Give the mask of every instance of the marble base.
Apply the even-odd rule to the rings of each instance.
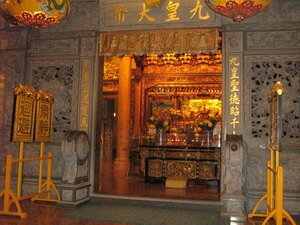
[[[247,220],[246,209],[245,201],[247,200],[245,196],[238,194],[228,194],[226,195],[221,196],[221,200],[223,204],[221,211],[221,216],[228,217],[233,221],[245,221]]]
[[[60,191],[61,195],[61,200],[58,204],[62,206],[76,207],[86,203],[91,200],[90,199],[90,188],[91,184],[88,182],[83,182],[85,183],[75,184],[65,184],[63,183],[59,185],[57,185],[57,187]]]

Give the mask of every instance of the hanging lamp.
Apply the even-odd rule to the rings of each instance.
[[[204,0],[210,9],[211,9],[215,12],[224,16],[231,18],[236,22],[240,22],[249,17],[251,17],[257,14],[262,11],[269,5],[272,3],[272,0]]]
[[[5,0],[1,5],[1,11],[4,18],[12,22],[12,17],[17,21],[27,26],[34,28],[45,28],[59,24],[68,14],[70,10],[70,5],[69,0]]]

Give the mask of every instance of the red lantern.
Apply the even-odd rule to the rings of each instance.
[[[208,6],[210,8],[215,12],[222,15],[233,19],[233,21],[238,22],[242,21],[246,18],[251,17],[262,11],[270,4],[271,4],[272,0],[204,0]]]
[[[70,5],[69,0],[5,0],[1,6],[3,17],[11,21],[12,19],[11,17],[15,18],[15,20],[27,26],[37,28],[44,28],[56,25],[60,23],[68,14],[70,9]]]

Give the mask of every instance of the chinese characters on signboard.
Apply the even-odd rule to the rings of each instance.
[[[31,142],[35,141],[42,142],[50,141],[52,133],[52,111],[53,97],[51,94],[33,89],[24,85],[20,85],[14,90],[16,97],[15,109],[14,118],[13,141],[20,142]]]
[[[35,141],[42,142],[46,142],[51,141],[52,127],[52,109],[53,99],[52,95],[48,93],[44,93],[40,91],[37,95],[37,110],[35,132]]]
[[[230,87],[229,102],[230,124],[232,128],[232,134],[236,134],[238,126],[239,122],[240,123],[239,119],[240,111],[240,79],[239,75],[240,71],[240,64],[239,59],[240,58],[236,57],[231,56],[233,57],[229,57],[229,70],[230,74],[229,87]]]
[[[16,101],[14,120],[13,141],[26,142],[32,142],[33,140],[34,129],[35,105],[36,100],[35,97],[35,90],[25,86],[20,85],[15,89]]]
[[[185,1],[175,0],[177,1],[168,0],[165,4],[158,7],[150,7],[146,4],[141,1],[138,5],[133,5],[129,3],[113,4],[109,11],[111,12],[108,18],[113,18],[114,23],[117,25],[123,24],[127,22],[131,24],[134,22],[138,22],[139,23],[143,21],[147,22],[156,23],[154,22],[160,23],[164,22],[185,21],[194,19],[201,20],[207,20],[211,18],[211,16],[207,9],[209,9],[202,0],[195,0],[193,4]]]

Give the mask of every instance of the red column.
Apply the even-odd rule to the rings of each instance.
[[[130,166],[129,155],[129,147],[130,117],[130,105],[131,83],[131,72],[132,56],[124,56],[121,61],[119,69],[119,81],[118,100],[117,123],[117,141],[116,154],[116,158],[114,162],[114,176],[125,176],[128,174]]]

